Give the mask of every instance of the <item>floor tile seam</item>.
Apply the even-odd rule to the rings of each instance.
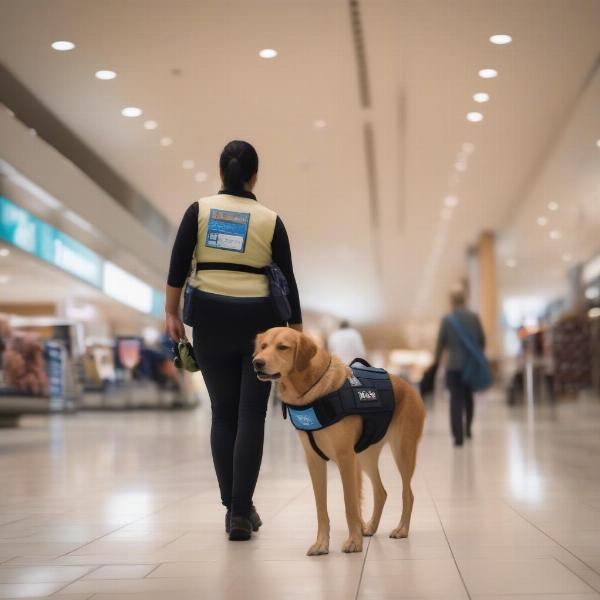
[[[54,592],[52,593],[50,597],[55,594],[57,594],[61,592],[71,585],[76,583],[80,581],[86,577],[88,575],[95,572],[96,571],[101,568],[101,565],[99,565],[94,567],[89,571],[88,572],[83,574],[77,578],[67,583]]]
[[[515,507],[511,505],[508,501],[504,500],[504,503],[519,516],[537,530],[561,548],[567,552],[586,567],[598,575],[600,575],[600,572],[585,561],[579,557],[574,553],[567,547],[561,543],[537,525],[526,517],[521,514]],[[600,592],[600,589],[595,591]]]
[[[114,529],[108,533],[105,533],[87,542],[68,552],[59,555],[59,559],[71,555],[85,547],[119,531],[137,522],[156,514],[166,508],[164,505],[154,511],[139,517]],[[192,498],[195,494],[182,498],[172,503],[174,505],[189,499]]]
[[[468,600],[472,600],[472,597],[465,580],[460,568],[456,557],[453,550],[445,528],[434,497],[430,489],[427,479],[425,482],[430,498],[435,510],[447,544],[451,554],[454,563],[464,588],[468,598]]]
[[[596,588],[595,586],[591,584],[587,581],[578,573],[571,568],[558,558],[557,557],[553,557],[553,559],[564,567],[570,572],[583,582],[583,583],[589,587],[594,591],[597,593],[600,593],[600,589]]]
[[[364,574],[367,559],[371,541],[372,537],[367,537],[367,543],[366,548],[364,552],[364,557],[362,561],[361,568],[357,584],[356,592],[354,600],[358,600],[360,593],[360,589],[362,582]]]

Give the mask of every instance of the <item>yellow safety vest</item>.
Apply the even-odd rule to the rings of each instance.
[[[198,236],[194,256],[196,263],[209,262],[232,263],[261,268],[272,263],[272,250],[271,246],[277,217],[276,213],[252,199],[227,194],[226,193],[199,199]],[[269,297],[269,287],[266,275],[234,271],[216,270],[199,270],[195,269],[188,281],[191,286],[204,292],[235,297]]]

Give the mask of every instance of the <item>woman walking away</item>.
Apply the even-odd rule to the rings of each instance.
[[[260,204],[252,192],[257,180],[258,156],[252,145],[243,141],[232,141],[225,146],[220,158],[220,170],[223,187],[218,194],[201,199],[190,206],[184,215],[173,247],[166,291],[166,318],[168,334],[176,343],[186,338],[179,310],[182,289],[187,279],[183,320],[193,328],[194,354],[207,386],[212,408],[211,450],[223,505],[227,508],[225,527],[231,540],[247,540],[262,524],[252,500],[262,460],[264,428],[270,384],[258,381],[252,367],[253,341],[258,333],[271,327],[286,324],[301,331],[302,316],[288,238],[283,222],[275,212]],[[287,279],[291,314],[286,320],[274,306],[270,297],[269,280],[263,268],[276,263]],[[188,279],[192,258],[194,265]]]

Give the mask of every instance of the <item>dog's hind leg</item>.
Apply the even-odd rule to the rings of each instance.
[[[383,510],[387,497],[387,493],[381,480],[378,465],[379,457],[384,444],[383,441],[375,445],[358,454],[360,465],[369,478],[371,482],[373,490],[373,511],[370,519],[367,523],[363,525],[363,535],[368,536],[374,535],[378,528]]]
[[[395,538],[404,538],[408,537],[410,522],[413,506],[414,498],[411,487],[411,480],[415,469],[418,438],[416,440],[407,433],[403,431],[400,438],[391,438],[390,443],[393,455],[401,475],[403,487],[402,497],[403,503],[401,519],[398,527],[390,533],[390,537]]]

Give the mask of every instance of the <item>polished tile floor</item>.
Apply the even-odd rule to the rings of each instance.
[[[491,600],[591,600],[600,597],[600,401],[592,398],[537,409],[535,416],[520,408],[509,410],[498,396],[479,400],[474,440],[463,448],[452,448],[447,429],[447,405],[442,397],[430,411],[414,481],[416,499],[411,534],[408,540],[392,540],[386,536],[398,521],[401,508],[399,478],[387,449],[382,456],[382,473],[389,495],[380,532],[366,543],[363,554],[345,555],[339,551],[346,533],[339,474],[330,468],[331,552],[328,556],[307,558],[304,553],[313,540],[315,525],[312,493],[300,446],[289,423],[282,421],[278,409],[270,412],[264,462],[256,503],[266,524],[250,543],[229,543],[225,537],[208,448],[208,414],[205,406],[194,412],[85,413],[69,417],[29,417],[18,430],[0,431],[0,598],[34,598],[114,600],[288,599],[373,600],[420,598]]]

